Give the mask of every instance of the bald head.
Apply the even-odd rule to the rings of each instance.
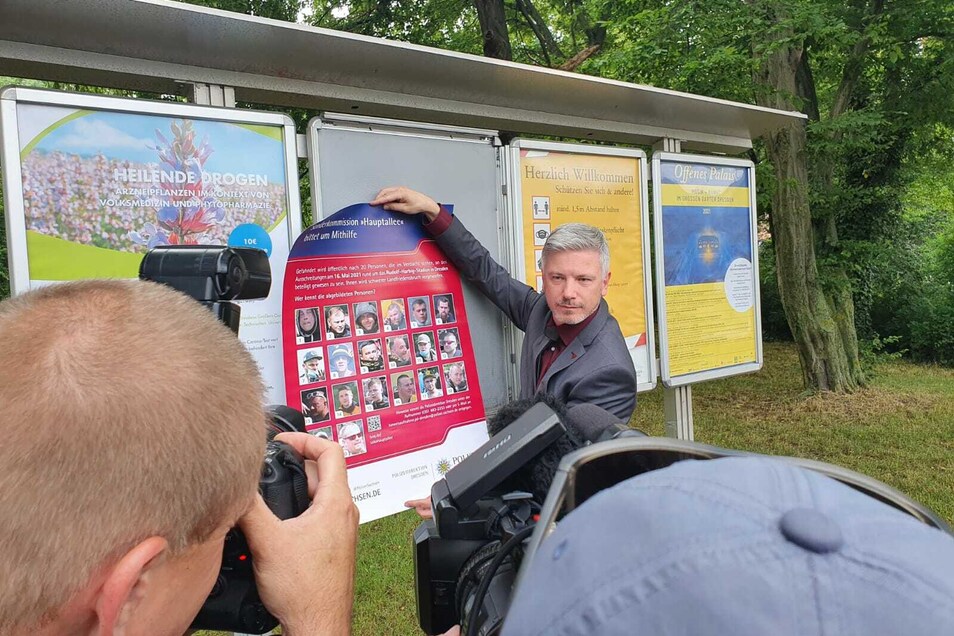
[[[5,555],[4,576],[0,578],[0,634],[50,616],[103,565],[147,536],[163,536],[175,554],[205,540],[216,527],[246,507],[256,487],[264,446],[262,388],[256,365],[235,336],[204,307],[168,287],[140,281],[86,281],[43,288],[0,303],[0,446],[0,553]]]

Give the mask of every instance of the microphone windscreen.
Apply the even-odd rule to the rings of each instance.
[[[567,432],[501,482],[497,489],[502,492],[521,491],[531,492],[538,503],[543,503],[557,469],[563,456],[584,446],[587,440],[565,418],[566,412],[562,404],[551,397],[544,394],[528,400],[520,400],[501,406],[498,410],[487,422],[488,433],[492,437],[504,429],[537,402],[542,401],[555,411],[566,426]]]
[[[573,429],[588,442],[594,443],[598,441],[607,429],[619,430],[626,427],[626,423],[622,422],[613,414],[598,406],[586,403],[571,406],[567,409],[564,421],[568,429]]]

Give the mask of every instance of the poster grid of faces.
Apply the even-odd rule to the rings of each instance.
[[[339,442],[348,458],[367,453],[366,433],[380,430],[382,412],[419,401],[432,400],[468,391],[468,370],[464,364],[453,293],[442,293],[351,303],[340,302],[299,308],[294,313],[301,405],[308,430],[314,435]]]

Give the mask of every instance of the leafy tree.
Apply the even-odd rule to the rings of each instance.
[[[476,54],[551,67],[573,70],[601,50],[606,34],[604,22],[610,18],[611,4],[598,5],[580,0],[565,0],[558,2],[526,0],[422,0],[399,2],[393,0],[358,0],[343,2],[316,0],[311,23],[319,26]]]
[[[949,96],[954,84],[951,59],[952,10],[949,3],[929,0],[890,4],[879,0],[854,0],[846,4],[822,0],[714,0],[705,4],[635,0],[621,3],[617,14],[625,17],[610,24],[611,49],[583,69],[618,78],[807,113],[809,125],[794,124],[765,138],[758,155],[772,167],[770,224],[774,240],[779,292],[792,334],[798,344],[806,387],[815,389],[850,390],[865,381],[858,355],[855,306],[860,299],[859,324],[869,324],[874,297],[866,294],[869,273],[858,257],[875,253],[870,245],[889,240],[898,231],[904,179],[899,167],[904,157],[917,152],[918,131],[953,116]]]
[[[262,17],[294,22],[309,3],[305,0],[177,0],[190,4]]]

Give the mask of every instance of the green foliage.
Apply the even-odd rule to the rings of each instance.
[[[898,195],[899,207],[882,239],[853,242],[851,256],[856,304],[856,319],[861,335],[886,352],[903,353],[917,360],[954,365],[954,204],[954,131],[946,126],[941,125],[917,132],[910,144],[921,149],[918,154],[908,155],[898,168],[899,179],[905,186]]]
[[[609,45],[599,57],[588,62],[582,71],[615,79],[751,103],[754,98],[751,78],[754,67],[749,45],[752,16],[741,3],[730,0],[717,0],[704,6],[693,3],[656,2],[643,0],[626,0],[617,3],[613,18],[607,25]]]
[[[476,11],[470,3],[463,0],[416,0],[408,2],[361,0],[341,2],[333,0],[315,0],[309,21],[316,26],[447,49],[479,55],[482,51],[482,46]]]
[[[915,358],[919,360],[954,366],[954,291],[941,289],[932,286],[925,290],[923,295],[912,299],[912,303],[905,308],[903,315],[909,321],[911,350]]]
[[[954,288],[954,220],[949,219],[948,227],[938,235],[936,239],[929,244],[934,259],[933,268],[939,287]]]
[[[902,220],[893,240],[866,244],[869,249],[855,260],[863,272],[855,274],[856,307],[859,311],[860,331],[876,350],[879,346],[884,352],[905,353],[917,360],[954,365],[954,281],[949,267],[954,261],[954,217],[946,212],[938,212],[932,215]]]
[[[308,5],[307,0],[176,0],[185,3],[250,15],[295,22],[300,12]]]

